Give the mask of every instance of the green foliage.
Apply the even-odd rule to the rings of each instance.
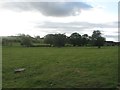
[[[53,45],[58,47],[62,47],[65,46],[66,40],[66,35],[62,34],[55,34],[54,37],[53,42],[55,43]]]
[[[23,35],[18,36],[21,38],[21,45],[27,47],[33,46],[32,45],[32,37],[31,36],[22,34]]]
[[[74,46],[80,46],[81,44],[81,35],[78,33],[72,33],[70,37],[70,43]]]
[[[91,42],[92,40],[92,45],[94,46],[98,46],[98,48],[99,48],[104,45],[105,39],[105,38],[101,36],[101,32],[98,30],[95,31],[94,30],[91,38],[92,38]]]
[[[84,34],[83,36],[82,34],[82,38],[81,42],[84,47],[86,44],[86,47],[89,41],[89,37],[88,34]]]
[[[49,34],[47,35],[46,35],[44,39],[45,43],[50,44],[52,47],[52,45],[55,46],[60,47],[65,46],[66,40],[66,35],[62,34]]]
[[[49,44],[34,44],[30,47],[51,47],[51,45]]]
[[[12,46],[13,41],[9,40],[5,38],[3,38],[2,41],[2,45],[5,46]]]
[[[98,47],[99,48],[104,45],[105,41],[105,38],[103,37],[98,37],[96,41],[96,44]]]
[[[97,39],[95,38],[101,37],[101,32],[99,30],[95,30],[94,32],[93,30],[92,39],[95,40]]]
[[[19,37],[17,36],[5,36],[7,37],[2,37],[2,45],[5,46],[12,46],[16,43],[19,43],[20,41]]]
[[[32,48],[16,47],[3,47],[2,51],[2,58],[3,56],[2,65],[2,87],[5,88],[114,88],[117,86],[118,82],[118,77],[117,79],[118,73],[118,48],[116,47],[104,47],[98,50],[98,48],[88,47],[90,48],[84,47],[73,47],[59,48],[53,47],[49,48],[47,47],[41,48],[30,47]],[[19,73],[15,74],[13,70],[17,68],[26,68],[24,72]]]
[[[44,38],[44,43],[52,45],[54,44],[54,40],[53,42],[54,38],[54,35],[52,34],[47,34]]]
[[[50,44],[50,46],[60,47],[64,47],[66,43],[67,44],[72,44],[69,46],[98,46],[99,48],[104,45],[105,39],[105,38],[101,36],[101,32],[98,30],[95,31],[94,30],[92,36],[88,36],[88,34],[83,34],[82,37],[79,33],[75,33],[77,32],[71,34],[69,37],[64,34],[47,34],[44,38],[40,38],[40,36],[31,37],[30,35],[20,34],[17,36],[11,36],[6,39],[7,38],[3,38],[3,40],[2,44],[5,45],[12,46],[14,42],[15,43],[19,43],[23,46],[28,47],[39,47],[39,46],[41,47],[42,45],[39,45],[35,46],[32,44],[38,44],[36,43],[43,44]],[[44,47],[44,45],[42,46]]]

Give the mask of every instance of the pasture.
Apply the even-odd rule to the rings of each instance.
[[[97,88],[102,87],[106,87],[110,88],[118,86],[117,85],[118,77],[117,79],[118,73],[118,48],[116,47],[103,47],[99,49],[95,47],[65,47],[61,48],[49,47],[32,47],[28,48],[22,47],[3,47],[2,60],[3,74],[2,78],[3,80],[2,82],[3,88],[84,88],[88,87],[93,88],[97,87]],[[18,73],[14,73],[14,69],[16,69],[17,68],[25,68],[25,71],[23,72]]]

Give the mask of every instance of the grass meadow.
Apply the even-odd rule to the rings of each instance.
[[[95,87],[100,88],[100,87],[105,88],[112,88],[117,86],[118,80],[118,47],[101,47],[103,48],[99,49],[96,47],[65,47],[61,48],[51,47],[32,47],[28,48],[22,47],[3,47],[2,51],[2,64],[3,70],[2,77],[3,81],[2,82],[3,88],[97,88]],[[14,69],[16,69],[17,68],[25,68],[25,71],[23,72],[18,73],[14,73]]]

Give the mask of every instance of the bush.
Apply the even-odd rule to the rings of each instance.
[[[69,44],[65,44],[65,47],[72,47],[74,45]]]
[[[51,47],[51,45],[49,44],[41,44],[37,45],[33,45],[30,47]]]

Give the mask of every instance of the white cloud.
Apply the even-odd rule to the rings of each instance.
[[[42,20],[43,21],[45,20],[44,15],[43,17],[40,13],[34,12],[24,12],[18,13],[20,12],[15,12],[7,10],[0,10],[1,14],[0,12],[0,26],[1,24],[0,29],[1,30],[0,33],[2,35],[14,35],[19,33],[23,33],[28,34],[32,31],[31,30],[33,31],[31,34],[35,32],[34,30],[33,32],[35,24],[34,21],[35,23],[38,19],[42,24]]]
[[[41,13],[37,11],[31,11],[17,12],[2,8],[1,6],[0,9],[0,36],[13,35],[15,35],[19,33],[29,34],[33,36],[36,35],[40,35],[41,37],[49,33],[66,33],[66,35],[70,35],[73,32],[78,32],[82,34],[86,33],[90,35],[91,35],[93,30],[98,29],[102,30],[102,31],[107,38],[107,40],[117,40],[117,33],[114,33],[119,29],[115,28],[111,28],[113,27],[107,28],[103,28],[104,24],[108,23],[110,25],[114,24],[110,22],[117,22],[118,20],[117,13],[115,14],[111,14],[105,11],[104,6],[102,9],[99,5],[99,7],[95,7],[91,9],[86,11],[87,10],[81,10],[81,13],[79,15],[75,16],[61,17],[57,17],[45,16]],[[78,25],[74,26],[71,23],[71,26],[68,26],[72,28],[71,31],[67,30],[65,29],[67,28],[47,28],[37,27],[35,26],[39,24],[41,27],[44,23],[45,22],[50,22],[54,23],[54,25],[53,27],[59,23],[64,26],[64,24],[74,22],[86,22],[98,25],[98,27],[94,27],[89,29],[90,28],[87,28],[83,30],[79,30],[79,28],[82,28],[81,24],[79,27]],[[86,24],[86,28],[87,26],[89,24]],[[100,24],[102,25],[99,26],[99,24]]]
[[[113,16],[104,11],[103,9],[99,8],[94,8],[88,11],[85,11],[83,10],[78,20],[89,22],[94,23],[103,23],[112,22],[117,20],[117,17],[115,16]]]

